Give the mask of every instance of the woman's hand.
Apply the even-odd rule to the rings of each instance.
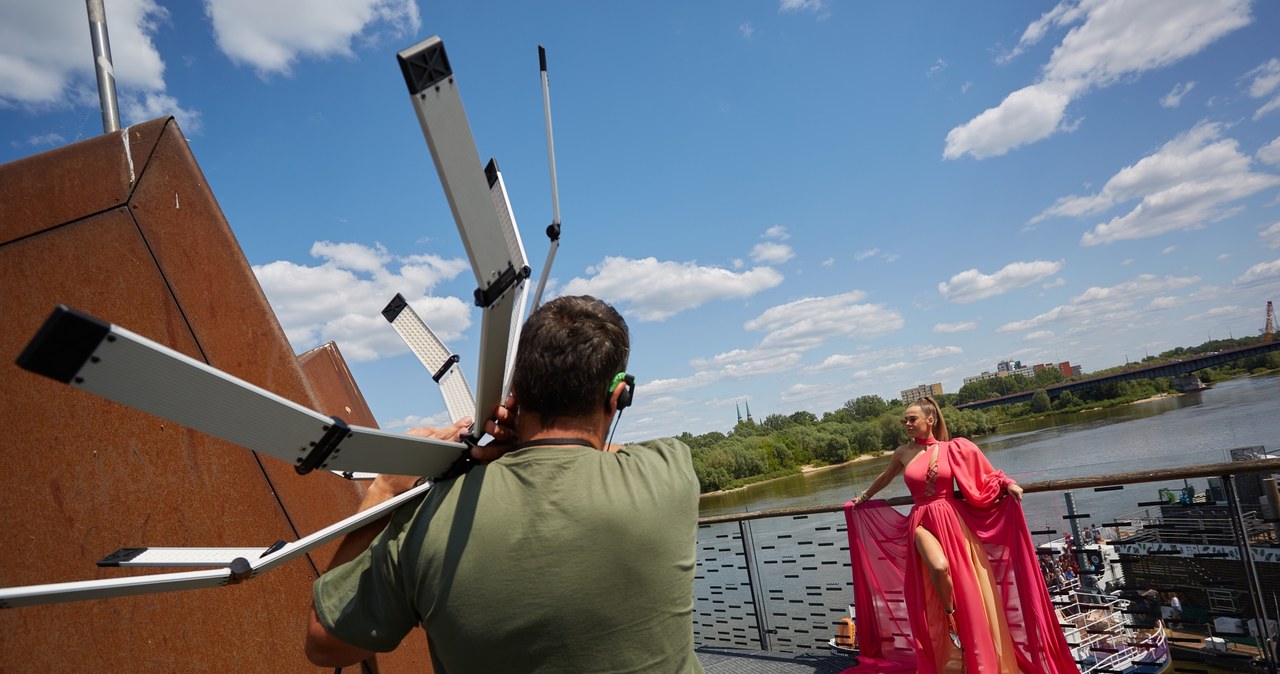
[[[1023,489],[1015,483],[1008,484],[1007,491],[1009,495],[1010,495],[1018,501],[1021,502],[1023,498]]]

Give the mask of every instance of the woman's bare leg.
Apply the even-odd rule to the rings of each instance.
[[[922,527],[917,527],[915,531],[915,544],[918,553],[929,570],[930,580],[945,611],[954,610],[953,599],[953,584],[949,568],[949,563],[938,541],[931,532]]]

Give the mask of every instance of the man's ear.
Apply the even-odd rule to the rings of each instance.
[[[630,406],[632,402],[633,398],[635,382],[634,376],[624,372],[618,374],[614,381],[612,390],[610,393],[610,415],[616,413]]]
[[[620,409],[624,409],[627,405],[622,403],[622,399],[627,393],[627,387],[625,382],[619,382],[614,388],[610,395],[609,400],[610,405],[609,410],[610,416],[617,413]]]

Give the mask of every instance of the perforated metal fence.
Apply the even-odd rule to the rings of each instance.
[[[840,619],[847,616],[852,599],[852,582],[846,525],[842,513],[826,513],[700,525],[698,539],[698,560],[694,586],[695,596],[694,631],[697,645],[800,652],[811,650],[827,651]]]

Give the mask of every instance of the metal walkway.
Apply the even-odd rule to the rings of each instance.
[[[815,653],[793,654],[774,651],[752,651],[736,649],[702,647],[696,649],[697,656],[707,674],[837,674],[857,663],[854,658],[840,655]]]

